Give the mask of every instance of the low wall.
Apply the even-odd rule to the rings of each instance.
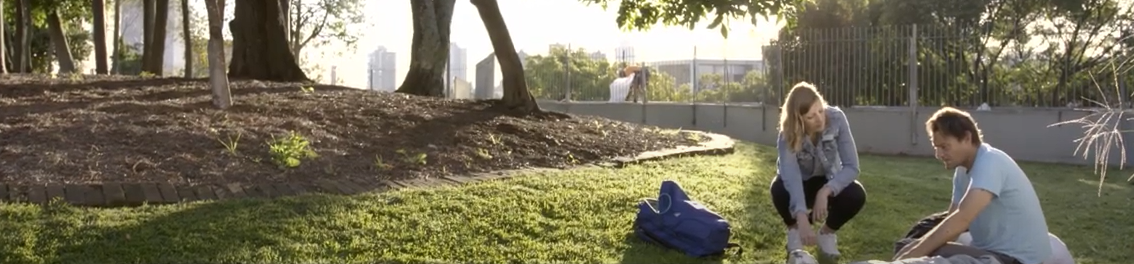
[[[544,109],[575,114],[599,116],[622,121],[646,124],[669,128],[683,128],[715,132],[743,140],[774,146],[779,113],[778,107],[772,106],[672,103],[660,103],[638,104],[628,103],[540,101]],[[1083,136],[1085,129],[1079,125],[1048,126],[1052,124],[1087,116],[1089,112],[1067,109],[1019,108],[1003,108],[990,111],[972,111],[980,126],[986,141],[1007,152],[1018,160],[1026,161],[1089,164],[1094,160],[1074,155],[1078,144],[1075,140]],[[850,121],[858,149],[862,153],[897,155],[932,156],[933,149],[925,133],[924,123],[937,108],[910,108],[891,107],[887,108],[843,108]],[[1111,164],[1118,165],[1119,151],[1116,147],[1111,154]],[[1126,160],[1134,160],[1134,152]]]

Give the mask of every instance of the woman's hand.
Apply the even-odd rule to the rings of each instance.
[[[828,215],[828,198],[830,197],[831,191],[828,187],[824,186],[817,192],[814,203],[812,207],[812,219],[817,222],[825,222]]]
[[[796,227],[797,231],[800,236],[802,243],[806,246],[812,246],[816,244],[816,235],[807,218],[809,216],[805,213],[800,213],[796,218]]]
[[[813,206],[811,215],[813,220],[818,223],[821,222],[825,222],[828,214],[828,196],[820,195],[815,198]]]

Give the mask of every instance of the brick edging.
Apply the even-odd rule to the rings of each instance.
[[[248,198],[273,198],[315,193],[350,195],[368,192],[378,192],[387,190],[434,186],[463,184],[481,181],[509,178],[520,174],[543,170],[559,170],[547,168],[525,168],[472,174],[463,176],[453,175],[427,179],[412,179],[376,182],[363,180],[316,180],[312,182],[299,183],[243,184],[238,183],[222,184],[190,185],[166,183],[122,183],[112,182],[97,184],[62,184],[56,183],[34,184],[14,184],[0,183],[0,203],[24,203],[45,204],[57,199],[73,205],[92,207],[125,207],[140,206],[144,204],[168,204],[206,200],[224,200]],[[708,137],[708,141],[701,143],[697,146],[682,146],[677,148],[657,151],[648,151],[632,157],[620,157],[607,161],[582,166],[606,166],[620,168],[627,165],[670,158],[697,155],[723,155],[733,153],[735,142],[730,137],[718,134],[703,132],[696,132]]]

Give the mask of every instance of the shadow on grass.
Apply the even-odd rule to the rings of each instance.
[[[754,145],[738,145],[738,153],[743,153],[746,157],[745,161],[762,175],[747,176],[750,180],[743,183],[742,190],[737,197],[745,208],[741,211],[746,212],[734,225],[736,239],[740,241],[745,250],[745,254],[765,254],[758,259],[765,261],[783,262],[786,258],[785,246],[786,229],[772,202],[769,190],[771,182],[776,176],[776,156],[773,148],[771,152],[765,147],[754,147]]]
[[[669,250],[665,249],[660,246],[651,244],[643,241],[632,232],[628,232],[623,242],[628,246],[624,252],[619,263],[626,264],[657,263],[687,263],[691,264],[695,263],[702,264],[715,264],[722,263],[724,258],[728,258],[729,254],[735,254],[735,250],[730,249],[724,257],[702,258],[693,258],[673,250]]]
[[[337,254],[358,252],[334,252],[336,247],[315,244],[331,242],[349,243],[351,237],[322,238],[305,247],[302,242],[310,238],[309,234],[317,230],[319,223],[301,223],[315,218],[306,216],[332,214],[341,211],[345,200],[321,195],[312,195],[278,200],[252,199],[228,202],[210,202],[176,206],[181,208],[150,207],[147,214],[153,217],[145,219],[116,219],[112,212],[100,214],[96,217],[78,212],[77,207],[51,206],[43,212],[44,225],[37,248],[48,252],[37,252],[40,256],[53,257],[42,262],[49,263],[219,263],[251,259],[299,260],[309,256],[333,256]],[[98,219],[115,225],[92,227],[83,224]],[[65,237],[69,241],[49,241]],[[87,219],[79,219],[74,215],[85,215]]]

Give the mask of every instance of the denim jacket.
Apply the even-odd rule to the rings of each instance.
[[[814,176],[822,175],[828,179],[827,187],[832,191],[832,195],[836,195],[857,179],[859,172],[857,150],[846,115],[839,107],[829,106],[825,109],[826,115],[826,126],[817,145],[810,140],[803,140],[801,151],[795,153],[788,144],[786,138],[780,133],[777,142],[778,155],[777,162],[777,173],[790,195],[789,209],[793,216],[808,211],[803,188],[803,182]]]

